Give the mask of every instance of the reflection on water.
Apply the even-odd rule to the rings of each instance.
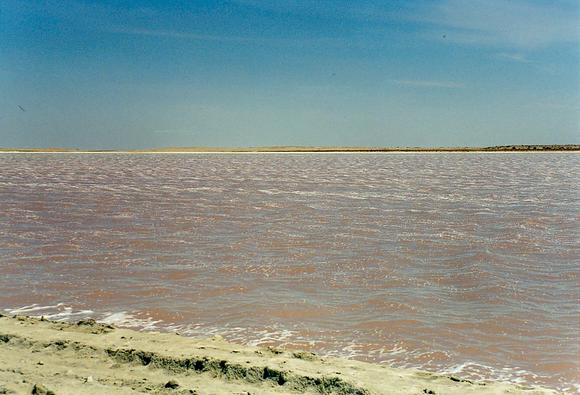
[[[198,337],[219,333],[233,341],[249,344],[282,345],[395,365],[458,373],[466,377],[535,383],[572,391],[580,381],[579,236],[578,232],[580,156],[572,153],[450,154],[181,154],[169,155],[91,154],[0,154],[0,309],[72,320],[89,315],[113,323],[149,329],[173,330]]]

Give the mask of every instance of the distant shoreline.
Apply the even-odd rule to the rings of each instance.
[[[235,148],[225,147],[172,147],[135,150],[86,150],[70,148],[0,148],[0,153],[423,153],[472,152],[476,153],[482,152],[580,152],[580,145],[572,144],[565,145],[514,145],[483,147],[361,147],[336,147],[284,146]]]

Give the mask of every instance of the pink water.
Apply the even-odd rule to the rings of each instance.
[[[194,336],[220,334],[233,342],[305,348],[324,354],[450,373],[467,378],[505,380],[575,392],[580,388],[580,303],[579,199],[580,153],[464,153],[419,154],[0,154],[0,310],[72,320],[90,316],[106,322],[146,329],[177,331]]]

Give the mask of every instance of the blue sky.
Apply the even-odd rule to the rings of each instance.
[[[314,1],[298,0],[164,1],[4,0],[0,2],[0,146],[24,147],[139,148],[166,146],[351,145],[364,146],[471,146],[509,144],[580,143],[580,3],[575,0],[553,0]]]

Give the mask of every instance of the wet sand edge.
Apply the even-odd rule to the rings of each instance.
[[[4,316],[0,314],[0,393],[111,394],[149,393],[154,394],[356,394],[366,395],[379,394],[556,394],[556,391],[497,382],[483,383],[409,369],[396,369],[381,365],[338,358],[321,357],[309,352],[271,348],[247,347],[229,343],[218,337],[199,339],[184,337],[174,333],[140,332],[97,323],[93,320],[85,320],[74,323],[58,322],[23,316]]]

